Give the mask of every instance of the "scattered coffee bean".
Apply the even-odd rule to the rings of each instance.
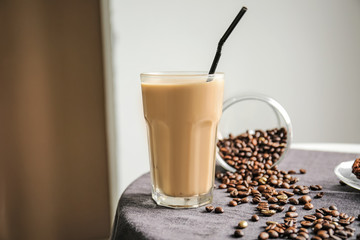
[[[285,194],[281,194],[283,195],[279,195],[278,194],[277,199],[282,200],[287,200],[288,198],[289,197]]]
[[[274,197],[270,197],[268,200],[269,203],[277,203],[278,202],[278,198]]]
[[[309,195],[305,195],[303,196],[298,199],[300,204],[304,204],[309,203],[312,201],[311,197]]]
[[[237,206],[237,202],[233,200],[229,202],[229,206]]]
[[[306,170],[305,169],[301,169],[299,170],[300,174],[306,174]]]
[[[277,225],[278,223],[279,222],[271,221],[267,221],[266,224],[268,226],[273,225]]]
[[[318,199],[323,197],[324,196],[324,192],[319,192],[321,193],[316,194],[314,198],[317,198]]]
[[[289,198],[288,200],[290,204],[297,205],[299,204],[299,201],[297,199],[293,198]]]
[[[244,232],[242,230],[238,229],[236,231],[235,229],[234,236],[238,238],[240,237],[243,237],[244,236]]]
[[[258,237],[259,240],[264,240],[269,239],[269,234],[266,232],[261,232],[259,236]]]
[[[248,222],[246,221],[241,221],[238,223],[238,227],[242,229],[246,228],[248,226]]]
[[[305,240],[308,239],[309,239],[309,234],[305,232],[299,232],[298,235],[299,236],[303,237]]]
[[[301,226],[306,227],[304,228],[311,227],[313,226],[313,222],[309,221],[305,221],[307,220],[303,221],[300,222]]]
[[[248,203],[249,202],[249,198],[245,197],[243,198],[241,198],[240,201],[242,203]]]
[[[287,217],[294,218],[298,217],[298,213],[296,212],[286,212],[285,216]]]
[[[310,189],[316,191],[322,190],[322,186],[320,185],[312,185],[311,184]]]
[[[297,210],[295,206],[290,206],[288,210],[288,212],[295,212]]]
[[[284,211],[285,207],[284,206],[280,206],[275,209],[277,212],[281,212]]]
[[[251,220],[256,222],[257,221],[260,219],[258,215],[253,215],[251,218]]]
[[[326,239],[330,237],[327,232],[328,231],[322,230],[320,230],[317,232],[317,236],[321,237],[322,239]]]
[[[334,205],[333,205],[328,208],[331,210],[338,210],[336,206]]]
[[[310,239],[313,240],[322,240],[322,238],[317,236],[314,236]]]
[[[207,212],[212,212],[214,209],[214,207],[212,206],[206,206],[205,208]]]
[[[271,216],[275,214],[277,212],[274,210],[261,210],[261,213],[265,216]]]
[[[215,209],[215,213],[223,213],[224,211],[222,207],[216,207]]]
[[[272,238],[278,238],[279,237],[279,233],[276,231],[272,229],[268,231],[269,237]]]
[[[318,218],[316,216],[312,215],[305,215],[303,218],[308,221],[314,221]]]
[[[314,208],[313,204],[309,203],[307,203],[304,205],[304,209],[306,210],[310,210]]]

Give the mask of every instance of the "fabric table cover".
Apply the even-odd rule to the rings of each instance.
[[[207,213],[204,206],[191,209],[173,209],[157,206],[151,197],[150,173],[147,173],[135,180],[124,192],[119,201],[111,235],[111,240],[130,239],[234,239],[233,234],[239,221],[244,220],[248,221],[249,225],[244,231],[245,235],[242,239],[257,239],[259,233],[263,231],[266,221],[272,221],[283,222],[285,211],[269,217],[262,217],[256,210],[257,205],[250,203],[243,204],[233,207],[227,205],[231,199],[225,189],[214,189],[213,207],[220,206],[224,209],[224,214]],[[299,174],[300,181],[296,184],[309,186],[316,184],[323,185],[324,198],[314,200],[314,195],[320,191],[311,191],[309,195],[313,198],[314,210],[304,210],[301,205],[297,205],[298,219],[298,225],[304,215],[315,213],[315,208],[326,207],[336,205],[340,211],[356,217],[360,214],[360,192],[348,186],[341,186],[334,172],[335,166],[343,161],[348,161],[360,156],[360,154],[296,150],[291,149],[279,167],[282,170],[298,170],[304,167],[307,171],[306,175]],[[351,226],[357,229],[355,235],[360,233],[360,225],[357,219]],[[250,219],[253,214],[258,214],[260,218],[259,222],[252,222]],[[286,203],[285,210],[291,205]],[[222,170],[218,165],[217,171]]]

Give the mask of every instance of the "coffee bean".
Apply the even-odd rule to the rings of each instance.
[[[247,227],[248,225],[247,221],[241,221],[238,223],[238,227],[242,229]]]
[[[299,203],[300,202],[296,199],[294,198],[290,198],[288,199],[289,203],[290,203],[294,205],[298,205]]]
[[[278,194],[277,199],[282,200],[287,200],[288,198],[289,197],[285,194],[281,194],[283,195],[279,195]]]
[[[311,184],[310,189],[316,191],[322,190],[322,186],[320,185],[312,185]]]
[[[307,203],[304,205],[304,209],[306,210],[310,210],[314,208],[313,204],[309,203]]]
[[[259,220],[260,219],[258,215],[252,215],[251,220],[255,222]]]
[[[324,217],[323,214],[322,214],[318,212],[317,211],[314,215],[316,216],[316,218],[320,219]]]
[[[283,192],[289,197],[293,197],[295,194],[293,192],[285,191]]]
[[[277,203],[278,201],[279,200],[275,197],[270,197],[268,200],[269,203]]]
[[[334,224],[326,223],[323,224],[323,229],[326,230],[333,229],[334,230],[336,228]]]
[[[331,214],[333,217],[337,217],[341,214],[336,210],[332,210],[331,213]]]
[[[279,233],[277,231],[273,230],[269,230],[268,233],[270,238],[278,238],[279,237]]]
[[[265,240],[269,238],[269,234],[266,232],[261,232],[258,237],[259,240]]]
[[[303,196],[298,199],[300,204],[304,204],[309,203],[312,201],[311,197],[309,195],[305,195]]]
[[[269,206],[269,209],[276,210],[280,207],[280,206],[276,204],[273,204]]]
[[[231,191],[230,194],[231,197],[237,197],[239,193],[236,189],[235,189]],[[240,195],[239,194],[239,196],[240,196]]]
[[[315,223],[314,230],[316,232],[322,229],[323,227],[323,225],[319,223],[317,223],[316,225]]]
[[[284,211],[285,207],[284,206],[280,206],[276,209],[274,209],[278,211],[276,212],[280,212]]]
[[[285,230],[284,234],[287,235],[289,235],[293,233],[295,233],[295,228],[291,227],[289,227]]]
[[[245,197],[243,198],[241,198],[240,201],[242,203],[248,203],[249,202],[249,198]]]
[[[216,207],[215,209],[215,213],[223,213],[224,211],[222,207]]]
[[[294,218],[298,217],[298,213],[296,212],[286,212],[285,216],[287,217]]]
[[[296,171],[294,170],[290,170],[289,169],[288,174],[296,174]]]
[[[344,226],[346,226],[350,224],[350,222],[346,219],[341,219],[339,220],[339,224],[340,224]]]
[[[231,201],[229,202],[229,206],[237,206],[237,202],[233,200],[234,201]]]
[[[321,193],[316,194],[314,198],[322,198],[324,196],[324,192],[319,192]]]
[[[278,223],[279,222],[272,221],[268,221],[267,220],[266,225],[270,226],[271,225],[277,225]]]
[[[344,218],[348,218],[348,215],[345,213],[340,213],[339,217],[343,219]]]
[[[301,228],[300,227],[299,232],[303,232],[308,233],[310,232],[305,228]]]
[[[265,216],[271,216],[275,214],[277,212],[274,210],[261,210],[261,213]]]
[[[305,227],[305,228],[313,226],[313,222],[307,221],[302,221],[300,222],[301,226]]]
[[[212,212],[214,209],[214,207],[212,206],[206,206],[205,208],[207,212]]]
[[[314,236],[310,239],[313,240],[322,240],[322,238],[317,236]]]
[[[238,238],[240,237],[243,237],[244,236],[244,232],[241,230],[237,229],[236,231],[235,229],[234,236]]]
[[[219,187],[221,189],[226,189],[227,187],[227,185],[225,184],[220,184]]]
[[[328,231],[322,230],[320,230],[317,232],[317,236],[321,237],[322,239],[326,239],[330,237],[327,232]]]
[[[316,216],[312,215],[305,215],[303,218],[308,221],[314,221],[318,218]]]
[[[300,174],[306,174],[306,170],[305,169],[301,169],[299,170]]]
[[[297,234],[299,235],[297,236],[301,236],[305,238],[306,239],[304,240],[309,239],[309,234],[308,234],[305,232],[301,232]]]
[[[297,210],[295,206],[290,206],[288,210],[288,212],[295,212]]]

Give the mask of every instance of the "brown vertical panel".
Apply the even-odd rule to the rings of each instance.
[[[101,31],[99,1],[54,1],[0,0],[0,160],[0,239],[100,239],[108,237],[110,226],[110,212],[105,120],[104,83],[102,60]]]

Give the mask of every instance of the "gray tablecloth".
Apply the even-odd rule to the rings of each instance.
[[[117,211],[114,222],[111,239],[115,240],[124,239],[232,239],[234,231],[237,225],[240,220],[247,220],[250,226],[244,229],[245,235],[242,239],[257,239],[258,234],[261,232],[266,221],[272,220],[282,222],[285,213],[278,213],[270,217],[261,217],[259,222],[253,222],[249,221],[250,217],[256,213],[255,206],[251,203],[239,205],[235,207],[230,207],[227,205],[230,199],[225,190],[215,189],[214,194],[213,206],[222,206],[225,212],[222,214],[206,213],[203,206],[196,209],[171,209],[157,206],[151,197],[150,175],[147,173],[136,180],[128,187],[119,200]],[[343,161],[350,160],[360,156],[360,154],[352,154],[329,152],[294,150],[290,150],[284,161],[280,164],[280,168],[286,170],[303,168],[307,169],[307,174],[303,175],[299,175],[300,179],[299,184],[307,185],[318,184],[323,185],[325,194],[322,199],[313,199],[313,203],[316,208],[334,205],[338,206],[340,212],[345,212],[356,217],[360,212],[360,191],[354,189],[347,186],[341,186],[333,171],[335,166]],[[299,205],[298,209],[299,217],[298,219],[302,219],[302,216],[314,212],[304,210]],[[356,233],[360,233],[360,226],[358,220],[351,226],[356,228]],[[313,196],[318,192],[313,192],[309,195]],[[286,208],[291,205],[287,204]]]

